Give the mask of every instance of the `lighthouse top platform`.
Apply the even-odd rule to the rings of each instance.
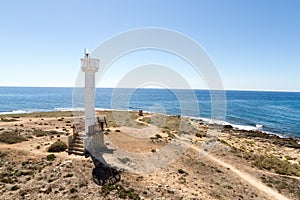
[[[100,60],[95,58],[91,58],[88,56],[85,57],[80,59],[81,61],[81,67],[82,71],[87,72],[97,72],[99,68],[99,64]]]

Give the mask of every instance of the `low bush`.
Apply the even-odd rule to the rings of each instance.
[[[56,156],[54,154],[51,154],[47,155],[46,159],[49,161],[51,161],[55,160]]]
[[[69,173],[65,175],[64,178],[68,178],[73,177],[73,174]]]
[[[8,144],[12,144],[19,143],[25,141],[27,141],[27,139],[21,136],[20,136],[19,132],[15,131],[6,131],[0,134],[0,142],[3,142]]]
[[[139,195],[135,192],[133,188],[126,189],[121,185],[117,185],[119,184],[115,185],[102,186],[101,191],[101,192],[103,196],[107,196],[112,191],[116,191],[116,194],[120,197],[118,198],[125,199],[130,199],[139,200],[141,199]]]
[[[35,129],[33,132],[33,136],[34,135],[37,137],[41,137],[46,136],[49,134],[45,131]]]
[[[261,169],[272,170],[276,173],[278,174],[294,176],[300,176],[300,172],[299,174],[300,169],[299,165],[290,163],[286,160],[282,160],[274,156],[268,156],[270,157],[259,155],[255,155],[252,162],[255,166]]]
[[[50,134],[59,134],[59,132],[55,130],[51,130],[47,132]],[[58,127],[57,126],[57,128],[58,128]]]
[[[161,135],[157,134],[155,135],[157,139],[161,139],[163,137]]]
[[[20,187],[17,185],[15,185],[11,187],[11,190],[14,191],[18,190]]]
[[[61,152],[66,150],[67,148],[67,144],[65,142],[58,140],[50,146],[48,150],[48,152]]]
[[[19,120],[14,119],[2,118],[1,117],[1,121],[4,122],[14,122]]]
[[[250,161],[253,165],[260,169],[264,169],[266,170],[273,171],[278,174],[284,175],[295,176],[300,176],[300,167],[298,164],[294,163],[290,163],[289,161],[280,159],[280,158],[273,156],[268,156],[255,154],[250,152],[246,152],[246,151],[242,149],[238,149],[234,147],[231,147],[231,152],[235,154],[237,156],[245,159]]]
[[[70,191],[70,193],[74,193],[78,191],[77,190],[76,188],[71,188]]]
[[[0,158],[2,158],[6,156],[7,154],[7,152],[1,151],[0,152]]]

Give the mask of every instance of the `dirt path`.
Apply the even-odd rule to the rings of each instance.
[[[224,167],[225,168],[230,168],[230,170],[243,180],[245,181],[260,191],[266,194],[270,199],[285,200],[289,200],[289,199],[278,192],[267,186],[261,182],[261,181],[247,173],[240,170],[231,164],[227,163],[216,157],[211,154],[207,154],[206,157],[206,159],[208,159]],[[184,136],[182,137],[176,137],[176,138],[181,140],[181,142],[185,143],[189,143],[190,138],[185,138]],[[199,152],[200,152],[200,148],[193,145],[190,146],[190,147]],[[139,119],[141,119],[144,117],[140,117],[136,120],[140,122]],[[143,122],[143,124],[148,125],[147,123]]]
[[[272,199],[284,200],[288,200],[288,198],[287,198],[281,194],[267,186],[258,180],[254,177],[247,173],[243,172],[232,165],[221,160],[217,158],[210,154],[206,155],[206,158],[211,160],[216,163],[226,168],[231,168],[229,169],[242,179],[250,184],[259,190],[265,193]]]
[[[228,168],[239,177],[254,187],[267,195],[270,199],[285,200],[289,200],[289,199],[278,192],[267,186],[260,181],[256,178],[247,173],[240,170],[231,164],[227,163],[209,153],[205,155],[205,158],[210,160],[219,165],[223,166],[224,168]],[[200,152],[200,148],[193,145],[191,145],[190,148],[191,148],[199,152]],[[187,142],[187,139],[183,138],[180,139],[185,141],[183,142]]]

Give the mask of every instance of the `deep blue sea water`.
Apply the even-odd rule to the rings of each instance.
[[[258,128],[264,131],[286,136],[293,136],[300,137],[300,93],[290,92],[267,92],[245,91],[225,91],[226,97],[226,114],[225,121],[239,128],[250,129],[254,129]],[[135,110],[142,109],[148,111],[168,114],[173,115],[184,115],[203,118],[211,118],[211,112],[212,104],[210,92],[206,90],[178,90],[156,89],[138,89],[134,91],[127,89],[119,89],[117,90],[106,88],[97,89],[96,96],[96,107],[100,109],[120,109]],[[61,110],[66,110],[83,105],[83,96],[73,96],[73,88],[13,87],[0,87],[0,114]],[[191,94],[195,94],[194,99],[192,98]]]

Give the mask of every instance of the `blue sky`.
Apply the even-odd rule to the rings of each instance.
[[[300,32],[300,1],[294,0],[281,1],[277,0],[193,0],[186,1],[172,0],[120,0],[94,1],[64,0],[34,1],[30,0],[22,1],[11,0],[0,2],[0,70],[0,86],[74,86],[80,65],[79,60],[82,56],[84,48],[93,49],[112,36],[128,30],[146,27],[158,27],[172,29],[183,33],[197,41],[207,52],[215,64],[221,76],[225,89],[252,90],[271,90],[300,91]],[[108,74],[102,85],[106,87],[113,86],[110,76]],[[201,84],[196,81],[190,84],[195,88],[202,88]],[[189,78],[189,71],[185,75]]]

